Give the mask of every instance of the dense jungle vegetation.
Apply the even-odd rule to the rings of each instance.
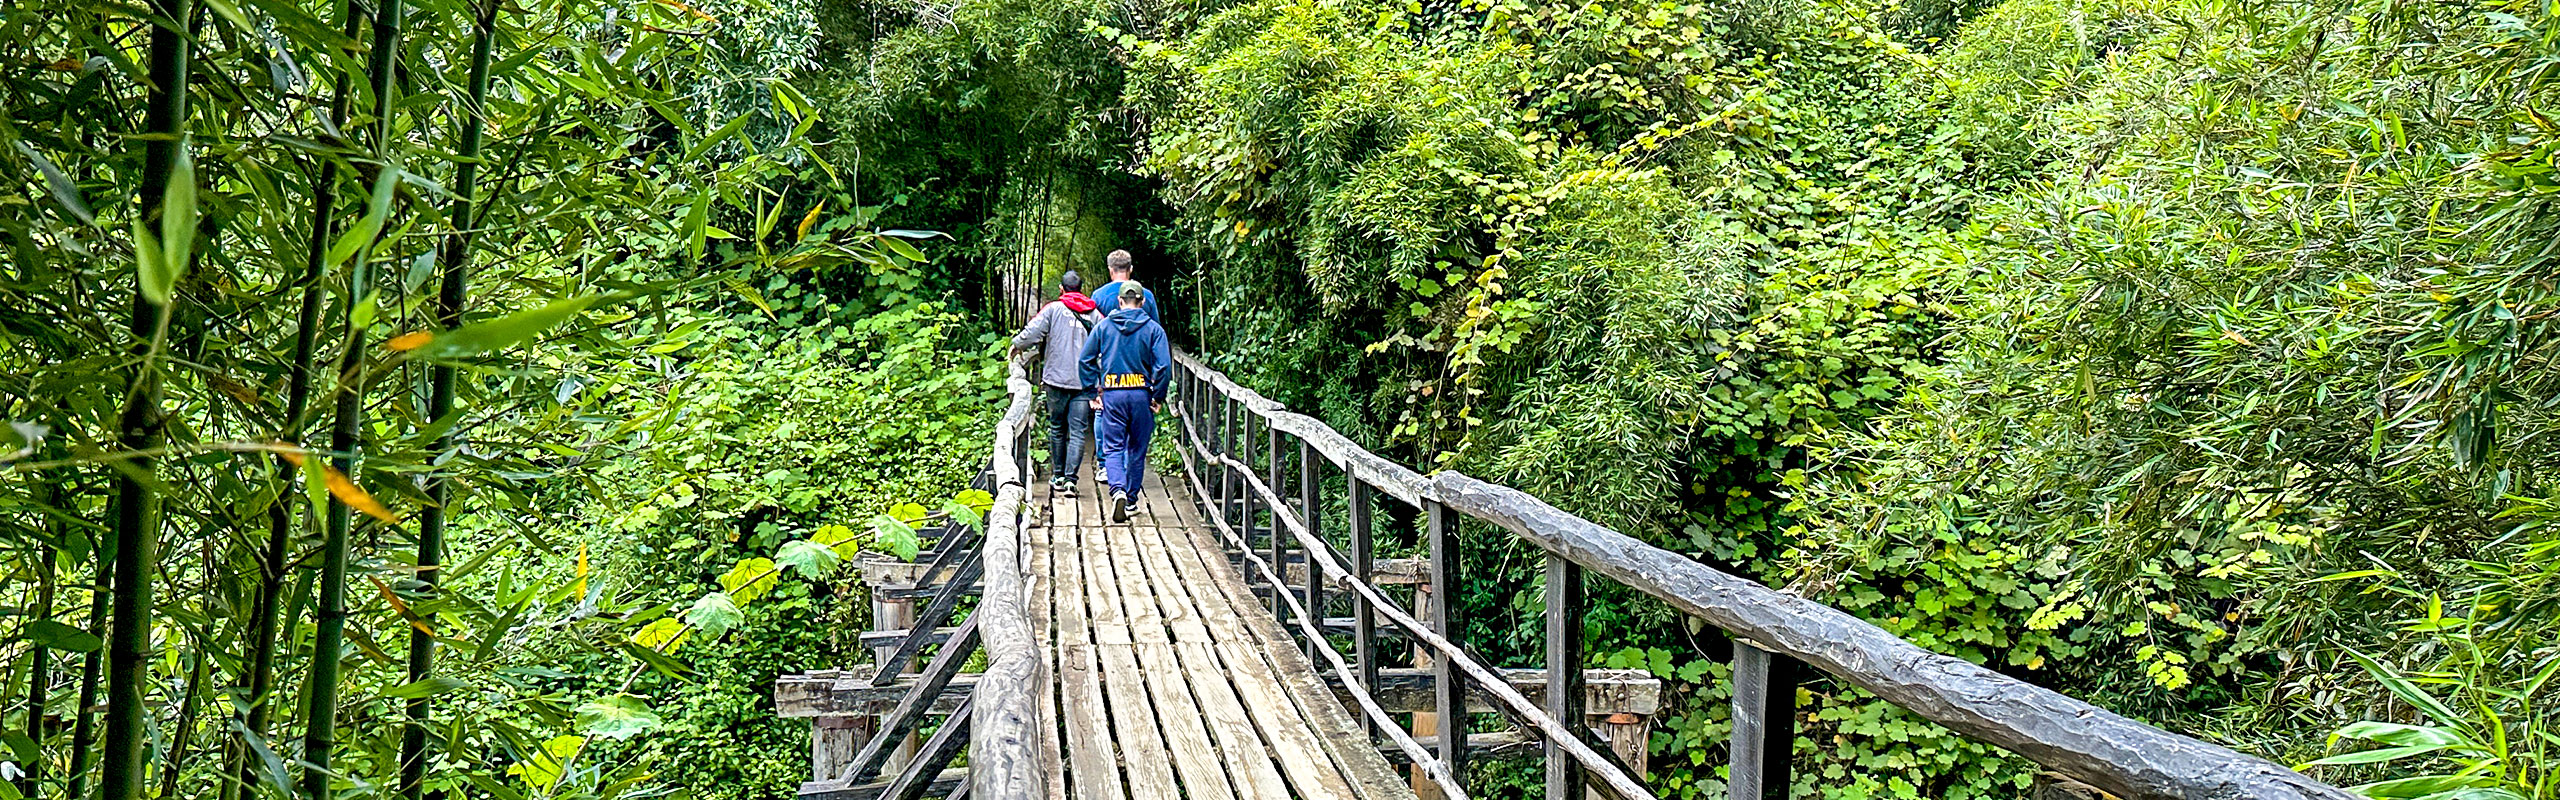
[[[1181,339],[1225,371],[1399,460],[1511,484],[1646,540],[1845,608],[1914,641],[2121,711],[2392,797],[2559,798],[2548,684],[2560,665],[2560,208],[2560,10],[2546,0],[1743,0],[1736,2],[886,0],[347,0],[21,0],[1,8],[1,359],[0,797],[787,798],[806,770],[806,725],[773,719],[766,690],[775,673],[853,664],[865,609],[841,561],[861,549],[912,555],[915,523],[984,509],[966,485],[1001,393],[995,275],[1095,274],[1107,249],[1133,249]],[[2019,797],[2033,768],[1834,683],[1808,685],[1796,752],[1804,797]],[[1722,796],[1723,642],[1658,605],[1603,591],[1589,631],[1604,665],[1650,669],[1673,686],[1652,744],[1655,788],[1672,798]],[[1467,605],[1488,654],[1535,664],[1538,563],[1522,545],[1483,533]],[[1477,781],[1527,790],[1536,767],[1493,762]]]

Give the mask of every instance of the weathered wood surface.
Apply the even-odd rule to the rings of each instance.
[[[973,716],[969,732],[970,795],[979,800],[1046,800],[1053,769],[1044,757],[1042,723],[1034,696],[1037,688],[1047,685],[1044,652],[1032,635],[1026,593],[1037,590],[1024,571],[1024,514],[1028,430],[1036,389],[1023,377],[1027,358],[1017,356],[1008,367],[1007,382],[1011,400],[994,434],[995,497],[986,524],[987,535],[980,558],[985,587],[973,617],[983,638],[988,664],[972,697]]]
[[[1662,683],[1644,670],[1620,669],[1583,669],[1583,712],[1592,716],[1623,713],[1651,716],[1660,711]],[[1429,712],[1435,710],[1434,679],[1431,669],[1381,668],[1369,691],[1378,704],[1390,712]],[[1548,687],[1546,670],[1509,668],[1497,670],[1511,687],[1542,707],[1547,705]],[[1471,686],[1466,706],[1468,713],[1497,713],[1502,709],[1487,691]],[[1349,704],[1348,691],[1337,678],[1325,677],[1335,694]]]
[[[1558,510],[1528,494],[1443,471],[1427,487],[1430,495],[1612,579],[1663,600],[1722,629],[1809,664],[1954,731],[2015,752],[2061,774],[2123,797],[2209,800],[2246,798],[2347,800],[2355,796],[2268,761],[2155,727],[1959,659],[1924,650],[1860,619],[1807,598],[1770,589]]]
[[[1212,370],[1186,352],[1174,354],[1184,376],[1301,440],[1360,481],[1418,508],[1439,504],[1507,530],[1600,575],[1645,592],[1727,631],[1848,681],[1947,728],[2023,755],[2053,771],[2123,798],[2198,800],[2346,800],[2354,796],[2268,761],[2151,726],[1955,658],[1926,651],[1857,618],[1810,599],[1769,589],[1563,512],[1530,495],[1447,471],[1425,477],[1366,451],[1317,420],[1295,413]],[[1193,425],[1184,456],[1199,455],[1210,468],[1235,473],[1236,495],[1279,498],[1247,468],[1204,444]],[[1360,592],[1399,625],[1418,629],[1417,622],[1372,591]],[[1414,631],[1428,647],[1446,654],[1458,650],[1426,630]],[[1519,696],[1506,685],[1497,693],[1508,706]]]

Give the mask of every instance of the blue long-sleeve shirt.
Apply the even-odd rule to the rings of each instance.
[[[1143,388],[1149,392],[1151,400],[1161,402],[1168,393],[1171,360],[1169,341],[1162,327],[1142,308],[1120,308],[1107,317],[1107,324],[1097,327],[1086,339],[1080,360],[1080,375],[1085,386],[1105,390]]]

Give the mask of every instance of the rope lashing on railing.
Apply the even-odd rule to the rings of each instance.
[[[1376,701],[1373,694],[1354,677],[1346,660],[1329,645],[1318,649],[1336,676],[1365,714],[1430,779],[1441,787],[1451,800],[1472,800],[1439,760],[1402,728],[1402,723]],[[1235,540],[1245,555],[1245,560],[1277,585],[1285,582],[1266,560],[1254,553],[1248,542],[1231,530],[1223,509],[1211,503],[1209,510],[1221,536]],[[1287,604],[1294,614],[1303,634],[1321,639],[1321,630],[1308,624],[1309,612],[1296,598],[1283,591]],[[1182,453],[1186,477],[1196,492],[1205,493],[1208,488],[1193,464],[1194,456],[1186,447]],[[1186,442],[1196,443],[1196,432],[1188,415],[1178,414],[1186,434]]]
[[[1268,501],[1275,520],[1280,520],[1307,553],[1310,564],[1319,565],[1329,577],[1365,597],[1379,613],[1470,675],[1477,685],[1536,727],[1541,735],[1561,746],[1588,773],[1597,777],[1624,800],[1654,800],[1654,795],[1637,780],[1624,774],[1613,761],[1600,755],[1570,730],[1509,684],[1507,678],[1480,664],[1462,648],[1402,610],[1376,588],[1354,577],[1329,554],[1329,546],[1311,546],[1312,536],[1297,513],[1282,498],[1254,474],[1251,465],[1201,448],[1203,457],[1236,469],[1247,486]],[[1303,623],[1307,612],[1287,590],[1285,579],[1272,575],[1276,593],[1297,611]],[[1196,445],[1196,432],[1186,414],[1184,420],[1187,437]],[[1338,659],[1331,644],[1319,634],[1315,640],[1325,642],[1321,650]]]

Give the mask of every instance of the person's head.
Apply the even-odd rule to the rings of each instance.
[[[1135,280],[1126,280],[1123,285],[1118,297],[1118,303],[1121,308],[1133,309],[1144,308],[1146,288]]]
[[[1061,289],[1065,292],[1080,292],[1083,287],[1083,279],[1079,273],[1069,270],[1064,273],[1060,280]]]
[[[1125,281],[1131,279],[1133,258],[1127,250],[1115,250],[1107,256],[1106,262],[1109,273],[1115,281]]]

